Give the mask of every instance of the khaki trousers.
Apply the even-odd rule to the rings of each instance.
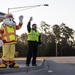
[[[3,53],[2,60],[9,61],[14,61],[15,48],[15,44],[4,44],[2,48],[3,49]]]

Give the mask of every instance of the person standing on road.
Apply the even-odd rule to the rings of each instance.
[[[31,22],[33,19],[31,16],[27,25],[28,35],[28,51],[26,61],[26,66],[29,66],[31,61],[31,57],[32,59],[32,66],[37,66],[36,62],[37,52],[38,48],[38,44],[41,44],[40,37],[40,35],[37,29],[37,25],[36,24],[32,24],[32,29],[31,26]]]

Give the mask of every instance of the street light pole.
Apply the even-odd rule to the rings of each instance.
[[[57,46],[58,42],[56,38],[56,57],[58,55]]]
[[[57,42],[56,44],[56,57],[57,55]]]
[[[23,10],[25,10],[30,9],[35,7],[46,6],[50,6],[47,4],[42,4],[40,5],[36,5],[28,6],[16,7],[12,8],[8,8],[8,13],[11,13],[9,11],[13,9],[19,9],[28,8]]]

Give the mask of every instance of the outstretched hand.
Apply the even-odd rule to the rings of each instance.
[[[32,18],[31,16],[29,21],[32,21],[33,20],[33,16]]]
[[[19,16],[19,20],[22,24],[23,20],[23,16],[21,16],[23,15]]]

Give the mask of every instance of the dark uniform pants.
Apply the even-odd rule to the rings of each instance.
[[[30,41],[29,43],[28,41],[28,51],[27,55],[26,64],[30,64],[31,59],[32,57],[32,64],[36,64],[36,60],[38,47],[38,42],[34,41]]]

